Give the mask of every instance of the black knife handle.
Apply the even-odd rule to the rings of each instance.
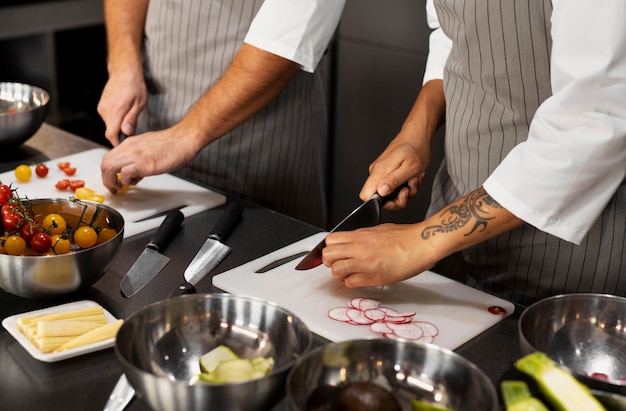
[[[169,212],[157,230],[151,238],[147,246],[148,247],[160,252],[163,251],[169,242],[178,231],[181,224],[184,219],[184,215],[178,208]]]
[[[223,213],[223,217],[217,222],[211,233],[208,237],[214,239],[218,241],[222,241],[229,233],[235,226],[238,220],[242,214],[243,210],[242,206],[236,202],[230,202],[227,206]]]

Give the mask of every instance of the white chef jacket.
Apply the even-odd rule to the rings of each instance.
[[[293,61],[299,63],[306,72],[313,72],[320,61],[335,31],[346,0],[266,0],[263,4],[252,22],[244,41],[251,45]]]
[[[539,106],[531,123],[528,139],[514,148],[484,183],[484,187],[493,198],[515,215],[538,229],[575,244],[579,244],[626,177],[626,27],[623,20],[626,15],[626,2],[622,0],[607,0],[600,2],[584,0],[552,0],[553,9],[551,19],[552,25],[551,82],[553,94]],[[438,26],[433,0],[427,0],[428,23],[434,30],[430,38],[430,50],[423,82],[443,78],[443,68],[452,43]]]

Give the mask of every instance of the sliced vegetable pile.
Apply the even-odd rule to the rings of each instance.
[[[350,300],[346,306],[336,307],[332,308],[328,311],[328,315],[331,319],[355,325],[368,325],[370,330],[375,333],[391,338],[395,337],[410,340],[432,343],[439,332],[438,326],[430,322],[414,320],[415,312],[400,312],[392,308],[383,306],[381,302],[374,299],[362,297],[355,297]]]
[[[54,353],[76,348],[113,338],[123,323],[121,319],[108,323],[102,306],[94,306],[56,313],[19,318],[17,322],[18,330],[25,336],[43,353]]]
[[[250,359],[243,359],[238,356],[227,346],[221,345],[201,356],[200,361],[200,366],[201,372],[198,376],[198,382],[216,384],[235,383],[248,381],[263,377],[269,373],[273,367],[274,361],[272,357],[257,357]]]
[[[65,216],[60,213],[37,214],[29,201],[19,197],[16,190],[5,184],[0,184],[0,200],[2,224],[3,229],[0,233],[0,254],[32,256],[43,255],[58,255],[89,248],[108,241],[117,234],[116,230],[100,223],[91,225],[81,218],[77,226],[71,226]],[[81,201],[75,197],[71,197],[71,201]],[[86,211],[87,205],[83,206]]]
[[[604,406],[592,395],[588,387],[577,380],[573,375],[563,368],[558,366],[546,353],[536,352],[527,355],[516,361],[514,365],[516,369],[532,377],[545,399],[545,403],[533,396],[526,382],[518,380],[504,380],[500,385],[501,390],[507,411],[547,411],[551,406],[553,410],[564,411],[606,411]]]

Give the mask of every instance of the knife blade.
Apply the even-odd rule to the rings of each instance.
[[[305,255],[308,254],[308,251],[302,251],[285,257],[279,258],[254,271],[256,273],[262,274],[296,259]]]
[[[408,187],[408,183],[404,183],[387,196],[383,197],[377,193],[375,194],[355,209],[330,231],[329,234],[338,231],[350,231],[359,228],[372,226],[380,223],[382,205],[387,201],[396,197],[402,188]],[[297,270],[309,270],[322,264],[322,250],[326,245],[325,238],[316,245],[298,264],[295,268]]]
[[[124,373],[117,382],[107,401],[104,408],[104,411],[120,411],[124,410],[134,397],[135,392],[133,388],[128,381]]]
[[[195,285],[220,263],[230,252],[231,248],[222,242],[226,237],[239,222],[242,214],[243,210],[240,204],[235,202],[230,202],[227,207],[202,246],[184,272],[184,281],[170,293],[170,297],[178,295],[190,294],[195,293]]]
[[[178,231],[184,217],[183,213],[179,209],[174,209],[169,212],[144,249],[142,253],[129,270],[120,283],[120,288],[122,293],[126,298],[130,298],[142,288],[162,270],[169,263],[170,258],[161,254]]]

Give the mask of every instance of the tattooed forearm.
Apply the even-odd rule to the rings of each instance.
[[[439,233],[447,233],[456,231],[464,227],[469,226],[468,232],[464,236],[468,236],[477,230],[482,231],[486,229],[487,222],[495,217],[489,217],[490,211],[502,207],[481,187],[466,196],[460,204],[453,205],[442,211],[440,215],[441,221],[439,224],[426,227],[421,234],[422,238],[426,239]]]

